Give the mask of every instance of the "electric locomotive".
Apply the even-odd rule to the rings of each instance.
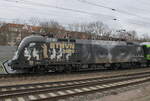
[[[14,56],[11,60],[4,62],[4,67],[8,74],[9,73],[22,73],[26,72],[28,73],[32,72],[39,73],[37,72],[62,71],[73,71],[88,70],[92,70],[104,68],[110,69],[129,68],[139,66],[147,66],[150,59],[149,55],[150,49],[149,50],[149,45],[146,45],[134,42],[118,41],[95,40],[70,39],[64,39],[52,38],[45,36],[32,35],[23,39],[19,46],[18,47],[16,52]]]

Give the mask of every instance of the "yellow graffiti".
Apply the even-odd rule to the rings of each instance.
[[[50,43],[50,48],[56,48],[69,49],[74,49],[75,47],[75,45],[71,43]]]
[[[63,51],[63,53],[75,53],[75,49],[74,51],[75,47],[75,44],[71,43],[50,43],[50,48],[55,49],[62,49]]]
[[[50,48],[55,48],[55,43],[50,43]]]
[[[63,53],[75,53],[75,51],[70,49],[65,49],[64,48]]]
[[[61,46],[59,47],[64,49],[65,47],[64,43],[62,43],[59,45]]]
[[[43,56],[44,58],[48,58],[48,49],[46,44],[43,44],[42,49],[43,47]]]

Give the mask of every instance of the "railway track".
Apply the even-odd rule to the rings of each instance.
[[[74,75],[78,74],[76,75],[89,74],[102,73],[106,74],[105,73],[109,74],[108,73],[114,74],[112,73],[116,74],[117,71],[117,75],[119,71],[120,73],[118,74],[123,73],[128,73],[129,75],[130,71],[132,73],[133,72],[138,73],[144,71],[142,72],[148,71],[149,73],[150,69],[150,68],[136,68],[134,69],[130,70],[132,69],[130,69],[116,70],[118,71],[114,70],[107,70],[103,69],[98,71],[89,71],[75,72],[70,73],[72,74],[68,74],[66,75],[72,75],[73,74]],[[36,77],[49,76],[60,76],[65,74],[65,75],[67,74],[65,73],[61,72],[63,73],[52,72],[48,72],[50,73],[40,74],[31,73],[29,74],[0,74],[0,79],[9,79],[10,77],[10,79],[14,78],[12,79],[17,78],[27,78],[34,77],[32,78]]]
[[[90,93],[102,91],[115,88],[122,87],[130,85],[134,85],[136,84],[145,82],[150,81],[150,72],[141,73],[131,74],[126,75],[114,76],[110,77],[85,79],[81,80],[77,80],[54,82],[39,83],[33,84],[20,85],[10,86],[0,86],[0,99],[2,99],[2,101],[45,101],[52,101],[61,99],[65,99],[65,98],[77,95],[82,95]]]

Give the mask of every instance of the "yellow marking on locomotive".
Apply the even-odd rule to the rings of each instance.
[[[43,56],[44,58],[48,58],[48,48],[46,44],[43,44],[42,49],[43,47]]]
[[[63,53],[75,53],[75,49],[74,51],[75,47],[75,44],[71,43],[50,43],[50,48],[55,49],[63,49]]]
[[[75,51],[70,49],[65,49],[64,48],[63,53],[75,53]]]
[[[63,43],[61,43],[60,46],[60,48],[64,49],[65,48],[65,44]]]
[[[70,44],[66,43],[50,43],[50,48],[56,48],[69,49],[74,49],[75,48],[75,44],[69,43]]]
[[[50,48],[55,48],[55,43],[50,43]]]

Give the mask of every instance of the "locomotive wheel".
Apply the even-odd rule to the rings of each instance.
[[[45,69],[43,66],[36,66],[32,68],[32,72],[35,73],[44,74],[42,73],[46,73],[50,70]]]
[[[113,67],[114,70],[119,70],[120,68],[120,64],[115,64]]]
[[[68,65],[69,66],[66,66],[64,70],[65,70],[65,72],[69,74],[70,72],[71,74],[72,68],[72,67]]]
[[[120,68],[120,64],[112,64],[109,69],[110,70],[119,70]]]

